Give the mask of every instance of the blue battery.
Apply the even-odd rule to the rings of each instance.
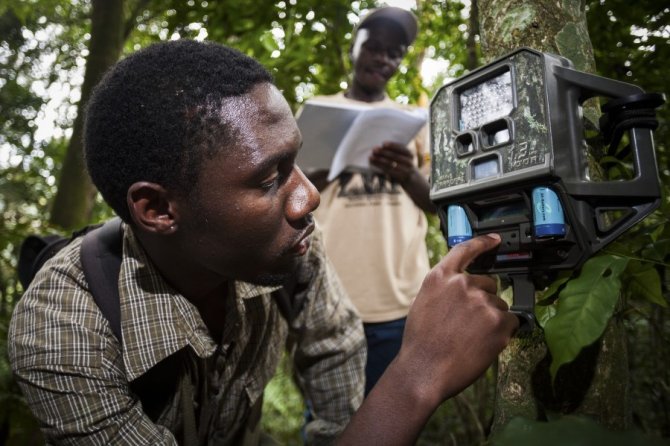
[[[532,190],[533,212],[534,226],[535,236],[539,238],[554,237],[560,237],[566,235],[566,230],[563,210],[558,197],[554,191],[546,187],[538,187]]]
[[[447,241],[448,246],[452,247],[459,243],[463,242],[472,238],[472,230],[464,208],[458,205],[449,205],[447,213],[447,230],[448,234]]]

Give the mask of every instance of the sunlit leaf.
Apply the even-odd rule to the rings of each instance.
[[[621,285],[619,277],[625,268],[629,260],[624,258],[606,255],[592,258],[585,263],[579,276],[569,282],[559,295],[556,315],[545,324],[545,333],[547,344],[552,356],[550,371],[553,379],[561,365],[568,363],[575,359],[581,350],[595,341],[601,336],[613,312],[619,296]]]
[[[556,305],[552,304],[545,305],[535,305],[535,314],[537,322],[540,327],[545,328],[547,322],[556,315],[557,310]]]
[[[562,288],[572,275],[571,271],[559,272],[557,278],[543,291],[539,293],[540,299],[537,303],[535,309],[535,316],[540,327],[544,328],[548,320],[555,316],[557,309],[554,300],[555,296]]]

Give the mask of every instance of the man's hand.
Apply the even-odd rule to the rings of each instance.
[[[379,444],[390,445],[414,445],[421,430],[436,408],[446,399],[452,397],[469,385],[481,375],[508,343],[519,324],[517,317],[509,312],[507,304],[496,295],[497,288],[495,280],[488,276],[472,275],[465,272],[466,267],[481,254],[496,247],[501,242],[498,235],[477,237],[456,246],[431,271],[425,279],[408,315],[402,346],[398,355],[375,386],[340,438],[337,444],[356,445]]]
[[[371,165],[380,169],[389,177],[399,184],[400,184],[416,205],[418,207],[425,212],[436,213],[436,207],[431,201],[429,195],[429,185],[426,179],[416,166],[414,160],[412,153],[408,148],[400,144],[392,142],[384,142],[381,146],[373,149],[369,159]]]
[[[369,161],[371,165],[381,170],[388,176],[401,185],[407,182],[417,169],[415,165],[411,151],[406,147],[400,144],[392,142],[384,142],[381,146],[373,149],[369,158]]]
[[[497,282],[489,276],[472,275],[465,272],[466,267],[481,254],[492,249],[500,243],[499,235],[477,237],[469,241],[456,245],[431,271],[425,279],[417,297],[410,310],[400,352],[397,359],[398,364],[411,369],[411,381],[417,386],[416,392],[441,401],[457,394],[479,377],[495,359],[508,343],[518,325],[517,317],[508,312],[508,306],[497,294]]]

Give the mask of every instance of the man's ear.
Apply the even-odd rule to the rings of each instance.
[[[127,195],[127,203],[133,222],[137,228],[146,232],[164,235],[172,234],[176,231],[179,217],[175,200],[164,187],[158,184],[149,182],[136,182],[129,187]]]

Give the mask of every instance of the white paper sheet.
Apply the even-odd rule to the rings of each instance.
[[[303,147],[299,153],[297,163],[305,171],[321,169],[330,169],[328,180],[333,179],[347,167],[370,168],[368,158],[373,148],[379,146],[387,140],[407,146],[427,121],[427,111],[423,109],[405,111],[397,109],[360,106],[314,101],[307,101],[296,120],[303,136]]]

